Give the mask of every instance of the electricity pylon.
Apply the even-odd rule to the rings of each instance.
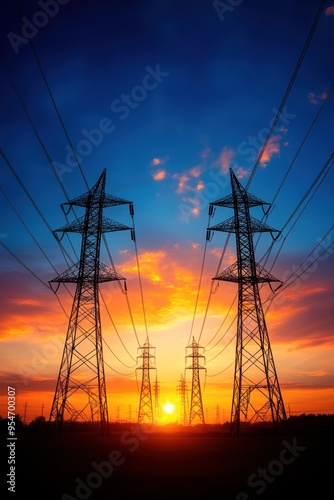
[[[204,348],[197,343],[193,337],[193,342],[185,349],[191,349],[191,353],[185,356],[192,359],[191,365],[185,368],[192,370],[192,379],[191,398],[189,420],[189,425],[195,424],[197,423],[201,424],[205,424],[205,420],[204,416],[202,398],[200,379],[200,370],[206,370],[206,368],[200,365],[200,357],[205,361],[205,356],[199,352]]]
[[[138,349],[142,353],[136,357],[142,358],[142,365],[136,368],[138,370],[142,370],[142,380],[141,387],[139,408],[138,413],[138,423],[145,423],[154,424],[154,417],[152,399],[152,395],[150,377],[150,370],[156,369],[155,366],[155,354],[150,354],[152,349],[154,353],[156,349],[149,344],[149,339],[147,338],[143,346]]]
[[[159,423],[161,419],[161,415],[160,396],[160,386],[157,377],[156,378],[154,386],[154,419],[155,423]]]
[[[181,373],[181,377],[177,389],[180,396],[180,423],[185,426],[188,425],[188,404],[189,406],[188,397],[188,391],[186,381]]]
[[[55,238],[60,239],[58,233],[64,234],[69,232],[82,233],[82,238],[80,260],[62,274],[50,281],[50,283],[75,283],[76,288],[68,324],[68,328],[56,387],[50,415],[49,423],[54,422],[59,433],[65,418],[72,421],[86,420],[94,422],[100,422],[102,433],[108,432],[109,423],[103,353],[99,298],[99,283],[126,279],[100,261],[100,248],[102,234],[112,231],[127,230],[131,228],[103,216],[103,208],[126,204],[130,204],[130,212],[133,211],[132,203],[125,200],[105,193],[106,171],[105,168],[96,184],[87,192],[61,205],[63,212],[67,215],[72,207],[76,206],[85,208],[85,215],[54,231]]]
[[[238,283],[238,307],[235,366],[233,394],[231,414],[231,435],[238,435],[240,430],[241,415],[247,423],[259,421],[271,421],[275,429],[287,421],[286,415],[271,348],[266,323],[259,292],[259,283],[281,282],[257,263],[254,256],[253,233],[258,232],[270,232],[272,236],[277,230],[252,217],[250,213],[250,208],[269,204],[249,193],[240,184],[232,169],[230,169],[232,193],[210,204],[209,215],[213,215],[213,207],[217,206],[230,208],[234,209],[234,216],[223,222],[208,228],[207,238],[210,238],[210,231],[222,231],[236,234],[237,261],[212,279]]]

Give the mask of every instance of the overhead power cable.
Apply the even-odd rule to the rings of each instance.
[[[19,176],[16,171],[12,164],[4,152],[2,148],[0,148],[0,153],[8,167],[14,176],[24,192],[42,220],[46,226],[49,231],[53,234],[53,230],[45,218],[42,212],[36,203],[32,196]],[[57,240],[59,247],[68,266],[70,261],[73,265],[74,262],[60,241]]]
[[[84,182],[88,189],[88,183],[80,164],[75,150],[71,141],[63,120],[62,119],[54,98],[52,92],[36,50],[30,38],[29,42],[44,82],[62,128],[66,136]],[[58,182],[68,202],[70,200],[63,183],[55,166],[38,132],[19,92],[13,80],[7,67],[2,59],[1,59],[15,92],[21,104],[37,138]],[[105,234],[101,235],[107,249],[111,265],[115,273],[116,271],[108,246]],[[67,237],[74,253],[75,253],[73,246],[68,234],[67,232],[65,237]],[[18,3],[14,0],[18,10],[22,18],[22,13]],[[127,296],[127,301],[128,309],[130,305]],[[132,313],[130,309],[129,310],[130,315],[132,318]],[[135,333],[138,343],[139,343],[136,331]],[[123,292],[121,282],[119,285]],[[66,219],[68,223],[67,215],[65,213]],[[74,215],[75,213],[73,207],[72,208]],[[132,322],[134,326],[133,320]]]
[[[315,253],[320,246],[322,246],[323,242],[327,237],[329,233],[333,230],[334,226],[333,224],[323,237],[308,255],[304,258],[302,262],[291,274],[286,280],[282,287],[281,286],[276,293],[272,293],[266,300],[264,304],[268,302],[267,312],[274,299],[280,294],[284,291],[290,286],[298,279],[302,277],[304,273],[306,273],[325,253],[330,254],[329,250],[331,249],[334,244],[334,242],[332,242],[326,247],[314,258]],[[310,260],[309,264],[305,267],[305,263],[309,261]],[[313,260],[309,258],[314,257]]]
[[[307,198],[309,198],[301,211],[281,243],[280,247],[272,264],[269,270],[271,272],[276,262],[284,244],[303,213],[313,198],[313,197],[323,182],[330,171],[334,163],[334,153],[332,153],[311,184],[285,222],[281,230],[282,233],[291,221]],[[261,265],[265,266],[271,252],[274,246],[280,240],[273,240],[269,248],[260,261]],[[212,338],[207,345],[211,343],[218,333],[225,322],[238,295],[236,294],[228,312],[226,314],[224,319],[215,335]],[[216,342],[214,346],[209,349],[210,350],[221,342],[236,319],[237,315],[235,315],[233,321],[220,339]],[[285,290],[285,285],[279,288],[279,292],[280,294],[284,288]],[[272,294],[273,299],[277,295],[278,291]],[[313,189],[313,194],[309,196]],[[203,322],[202,331],[203,331],[204,324]],[[328,232],[325,237],[327,236]]]
[[[37,63],[41,74],[48,92],[50,98],[58,118],[62,128],[75,157],[76,162],[84,180],[87,190],[89,187],[84,175],[79,161],[76,153],[74,149],[68,133],[65,126],[52,93],[47,79],[40,60],[31,37],[29,37],[28,41]],[[14,0],[17,9],[21,20],[24,25],[23,14],[19,4],[17,0]]]
[[[273,133],[283,110],[295,81],[310,44],[318,23],[323,10],[327,0],[322,0],[319,5],[316,14],[300,55],[282,100],[273,122],[263,145],[262,146],[257,159],[247,183],[246,189],[248,189],[253,179],[259,165]]]
[[[0,241],[0,245],[21,265],[24,268],[36,279],[44,286],[48,288],[49,292],[51,290],[48,284],[41,279],[32,269],[28,266],[11,250],[8,247],[4,242]],[[56,297],[63,311],[67,318],[69,317],[68,314],[64,308],[58,296],[56,294]]]

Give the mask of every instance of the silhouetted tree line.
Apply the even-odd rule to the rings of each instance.
[[[290,431],[298,432],[307,431],[323,431],[334,430],[334,414],[303,414],[296,416],[291,416],[287,419]],[[29,423],[24,423],[21,415],[17,414],[15,417],[15,425],[16,433],[25,432],[42,432],[47,430],[49,424],[44,416],[38,416]],[[98,423],[84,422],[78,422],[64,421],[62,431],[78,432],[95,431],[99,431],[100,428]],[[259,422],[252,424],[241,424],[241,430],[246,429],[255,431],[260,430],[271,430],[271,424],[267,422]],[[209,424],[201,426],[202,430],[221,431],[228,433],[230,423],[226,422],[223,424]],[[120,430],[125,429],[134,423],[119,423],[115,422],[110,424],[110,430]],[[7,433],[8,427],[8,419],[0,416],[0,433]],[[182,430],[183,426],[176,425],[178,430]],[[56,426],[51,425],[51,429]]]

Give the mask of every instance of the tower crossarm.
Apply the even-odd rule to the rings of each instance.
[[[247,233],[250,231],[252,232],[250,233],[261,232],[280,233],[280,231],[275,229],[272,227],[266,224],[251,216],[249,216],[249,226],[242,227],[239,226],[238,221],[235,216],[234,216],[224,221],[213,226],[208,227],[207,230],[226,232],[233,233],[239,232],[243,232]]]
[[[80,233],[82,234],[90,231],[94,232],[96,226],[95,221],[89,221],[91,224],[87,226],[87,221],[85,215],[53,231],[53,233],[59,240],[58,233],[62,234],[68,232]],[[128,226],[103,216],[101,220],[101,233],[111,232],[118,231],[127,230],[131,230],[132,228]]]

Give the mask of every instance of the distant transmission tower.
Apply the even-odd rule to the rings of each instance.
[[[216,424],[220,424],[221,423],[220,410],[218,403],[216,406],[216,417],[215,422]]]
[[[161,419],[161,415],[160,396],[160,386],[158,381],[157,378],[156,378],[154,386],[154,419],[155,423],[159,423]]]
[[[192,377],[191,400],[190,406],[189,425],[198,423],[199,424],[205,424],[202,399],[200,379],[200,370],[207,370],[202,366],[200,364],[200,358],[205,361],[204,355],[200,353],[203,348],[197,343],[193,337],[193,342],[185,349],[191,349],[191,353],[186,356],[186,358],[191,358],[191,365],[185,368],[192,370]]]
[[[125,279],[104,264],[100,262],[100,249],[101,237],[104,232],[127,230],[131,228],[103,216],[103,208],[130,203],[130,210],[133,209],[132,203],[105,193],[106,173],[106,168],[97,182],[88,192],[61,205],[66,215],[74,205],[85,208],[85,215],[53,232],[58,239],[57,233],[73,232],[82,234],[80,261],[54,279],[49,283],[76,283],[76,289],[68,325],[68,329],[49,421],[54,422],[60,432],[64,419],[73,420],[86,420],[94,422],[100,422],[102,433],[108,432],[108,410],[104,367],[99,299],[99,283]],[[67,205],[68,209],[63,208]]]
[[[189,405],[188,396],[188,391],[186,381],[181,373],[181,377],[179,383],[177,387],[178,394],[180,395],[180,423],[185,426],[189,424],[188,417],[188,409]]]
[[[138,423],[145,423],[154,424],[154,417],[152,399],[152,395],[150,377],[150,370],[155,369],[155,354],[152,354],[151,351],[155,352],[155,348],[150,345],[148,338],[147,338],[143,346],[138,349],[142,352],[138,357],[142,359],[142,365],[136,368],[142,371],[142,380],[141,387],[139,408],[138,415]]]
[[[276,371],[261,301],[259,291],[259,283],[280,282],[256,262],[254,257],[253,232],[270,232],[273,238],[273,233],[278,231],[256,219],[250,216],[249,208],[268,204],[249,193],[241,185],[231,168],[230,171],[232,189],[232,194],[222,198],[210,204],[210,215],[212,215],[214,206],[226,207],[234,209],[234,216],[223,222],[208,228],[207,238],[210,238],[210,231],[222,231],[236,234],[237,261],[212,279],[238,283],[238,309],[236,351],[233,394],[231,416],[231,435],[239,435],[241,415],[245,422],[272,421],[275,430],[282,423],[286,423],[286,415]]]

